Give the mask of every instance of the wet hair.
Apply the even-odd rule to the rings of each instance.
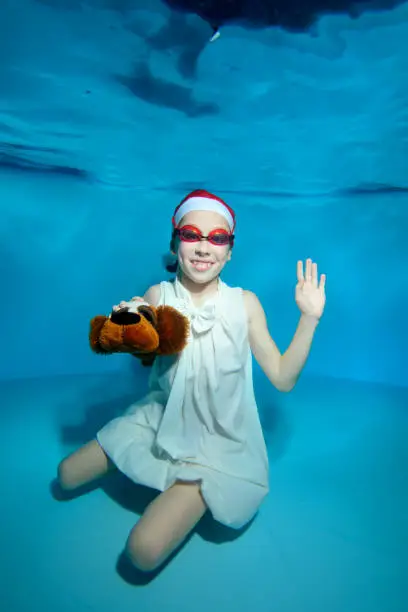
[[[170,255],[165,255],[163,259],[165,268],[169,273],[176,273],[178,269],[178,264],[177,257],[175,260],[173,255],[169,256]],[[176,253],[176,233],[175,229],[173,229],[171,238],[170,243],[170,253]]]
[[[165,266],[165,267],[168,272],[173,274],[177,273],[178,267],[178,261],[174,261],[176,262],[168,262]]]

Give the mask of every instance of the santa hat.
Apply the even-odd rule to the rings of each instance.
[[[227,205],[222,199],[204,190],[195,190],[186,196],[175,209],[173,217],[173,223],[174,227],[177,227],[182,217],[189,212],[197,210],[217,212],[223,216],[227,221],[232,233],[235,228],[235,214],[232,208]]]

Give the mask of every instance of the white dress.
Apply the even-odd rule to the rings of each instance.
[[[189,292],[177,278],[172,282],[165,281],[160,284],[160,296],[158,305],[170,305],[182,312],[190,320],[190,333],[187,345],[179,356],[157,357],[152,368],[147,395],[129,407],[124,415],[110,421],[97,434],[98,442],[120,471],[133,481],[162,491],[166,490],[177,480],[200,482],[202,495],[214,519],[237,530],[253,518],[269,489],[268,458],[253,388],[252,371],[252,356],[249,345],[247,319],[242,289],[230,287],[219,279],[218,293],[199,308],[194,306]]]

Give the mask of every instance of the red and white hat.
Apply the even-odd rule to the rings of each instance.
[[[197,210],[217,212],[223,216],[227,221],[232,233],[235,228],[235,214],[232,208],[227,205],[222,199],[204,190],[195,190],[188,194],[175,209],[173,217],[173,223],[174,227],[177,227],[182,217],[189,212]]]

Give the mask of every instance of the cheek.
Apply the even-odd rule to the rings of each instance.
[[[219,250],[217,259],[220,261],[228,261],[230,258],[230,248],[228,247],[218,247],[221,249]]]
[[[192,243],[180,242],[178,248],[178,255],[181,259],[190,257],[191,255],[194,251],[194,243]]]

